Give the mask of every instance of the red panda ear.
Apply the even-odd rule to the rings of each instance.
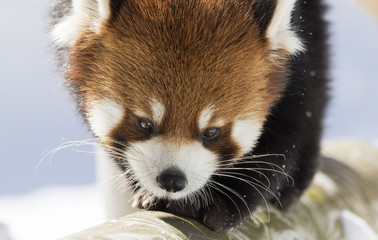
[[[256,0],[253,5],[255,18],[258,23],[261,30],[264,35],[269,41],[271,44],[271,49],[274,50],[282,49],[285,50],[291,54],[295,54],[304,50],[303,44],[300,39],[296,34],[294,30],[291,25],[292,14],[295,8],[297,0]]]
[[[121,2],[120,0],[72,0],[70,13],[65,16],[61,19],[59,23],[54,26],[51,32],[51,38],[56,46],[61,47],[66,47],[71,46],[75,42],[82,32],[87,31],[98,32],[102,23],[110,18],[113,10],[119,9]]]
[[[274,11],[276,6],[276,0],[258,0],[254,1],[252,6],[253,10],[253,13],[255,21],[257,22],[262,33],[265,34],[268,26],[273,16]]]

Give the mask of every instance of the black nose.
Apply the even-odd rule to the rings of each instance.
[[[182,190],[186,187],[188,182],[187,181],[185,174],[183,172],[176,168],[171,168],[164,170],[157,178],[157,183],[161,188],[166,190],[166,191],[174,193]]]

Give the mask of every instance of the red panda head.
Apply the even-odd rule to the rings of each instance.
[[[103,144],[107,145],[122,168],[129,173],[131,182],[144,193],[158,198],[177,199],[191,198],[211,182],[211,175],[230,165],[252,150],[263,130],[263,126],[270,110],[279,98],[286,85],[286,79],[289,72],[286,65],[290,55],[303,49],[301,44],[289,26],[291,10],[295,1],[284,0],[274,1],[267,7],[253,1],[228,1],[206,0],[181,1],[131,0],[118,4],[104,0],[74,0],[72,11],[53,29],[53,36],[57,44],[68,48],[69,55],[68,81],[80,97],[83,111],[93,132]],[[266,16],[258,16],[258,10],[263,7],[268,9]]]

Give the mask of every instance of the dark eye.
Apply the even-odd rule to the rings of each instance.
[[[151,133],[153,131],[154,127],[153,123],[149,119],[143,118],[139,118],[138,121],[138,126],[140,130],[147,133]]]
[[[220,129],[216,127],[210,127],[206,129],[203,133],[203,139],[207,141],[215,139],[219,134],[220,133]]]

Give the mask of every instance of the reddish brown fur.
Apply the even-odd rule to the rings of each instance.
[[[114,146],[113,140],[120,142],[111,157],[116,161],[120,161],[128,182],[136,190],[135,205],[151,210],[163,211],[194,218],[212,229],[218,230],[235,227],[259,206],[268,201],[287,209],[297,200],[310,183],[319,163],[318,154],[324,111],[327,101],[327,65],[326,24],[323,18],[324,7],[322,1],[297,1],[294,10],[284,6],[281,11],[291,11],[291,27],[306,50],[293,56],[283,50],[270,50],[286,46],[286,33],[291,36],[293,32],[278,31],[277,37],[283,39],[266,38],[270,24],[280,5],[277,0],[258,1],[254,0],[145,0],[109,1],[111,13],[109,20],[103,13],[95,12],[97,1],[90,1],[92,20],[79,13],[89,8],[83,5],[72,17],[63,14],[62,7],[73,2],[69,0],[54,0],[59,2],[55,21],[61,21],[54,30],[58,48],[62,46],[63,62],[68,63],[67,74],[71,89],[93,131],[101,141]],[[141,184],[154,180],[161,167],[168,167],[176,158],[180,164],[197,167],[193,173],[198,173],[205,183],[203,190],[208,190],[211,203],[201,202],[202,195],[194,192],[199,201],[170,200],[154,190],[156,186],[152,184],[149,189]],[[154,120],[149,106],[152,97],[165,106],[165,117],[149,131],[145,131],[139,124],[136,109],[146,113],[142,116]],[[202,111],[211,106],[214,110],[208,126],[221,122],[220,135],[209,141],[200,133],[199,122]],[[257,142],[243,158],[227,169],[214,169],[218,159],[220,165],[241,154],[241,149],[247,151],[258,133],[258,124],[242,122],[237,129],[233,128],[236,119],[252,119],[261,123],[265,122]],[[173,146],[191,142],[192,146],[185,155],[175,155]],[[141,176],[144,168],[151,165],[156,170],[147,180]],[[107,98],[113,101],[101,101],[97,108],[91,109],[94,100]],[[197,170],[207,165],[207,160],[212,162],[204,174]],[[258,180],[258,188],[251,186],[250,180]],[[123,120],[117,105],[125,109]],[[82,18],[79,26],[72,23],[76,18]],[[275,40],[284,41],[282,45],[271,45]],[[201,151],[205,153],[202,160],[195,155]],[[285,174],[278,174],[277,168],[285,169]],[[66,31],[68,27],[78,27],[73,32]],[[134,159],[133,151],[142,154]],[[218,154],[218,158],[201,146]],[[288,174],[293,181],[287,182]],[[100,28],[96,25],[104,20]],[[223,187],[212,187],[213,183]],[[256,162],[254,156],[260,156]]]
[[[199,136],[198,119],[202,110],[212,105],[215,107],[211,124],[220,119],[224,120],[226,125],[237,119],[253,118],[263,123],[270,108],[278,98],[285,85],[283,67],[286,63],[286,53],[270,52],[268,42],[260,31],[251,12],[251,3],[236,3],[234,1],[198,0],[185,1],[169,0],[165,1],[147,0],[132,0],[125,2],[118,15],[110,20],[101,30],[99,35],[85,33],[72,48],[70,82],[75,86],[79,86],[79,90],[84,99],[84,112],[86,108],[86,103],[106,96],[119,103],[128,110],[121,127],[124,132],[131,131],[136,119],[132,112],[138,108],[151,115],[149,100],[153,97],[164,104],[166,113],[159,128],[160,133],[168,138],[174,137],[176,141],[188,141]],[[138,140],[134,133],[129,132],[128,141]],[[225,147],[225,142],[219,145]],[[128,124],[132,127],[124,126]]]

